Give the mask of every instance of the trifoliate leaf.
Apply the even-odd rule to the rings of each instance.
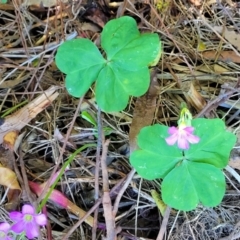
[[[179,210],[188,211],[195,209],[200,202],[205,206],[212,207],[216,206],[221,202],[225,192],[225,179],[223,174],[221,170],[211,165],[203,163],[192,162],[185,160],[173,169],[163,180],[161,189],[162,191],[162,197],[164,202],[171,207]]]
[[[129,96],[141,96],[147,91],[150,81],[150,75],[148,67],[156,65],[159,60],[161,53],[161,43],[158,35],[150,33],[140,34],[135,19],[125,16],[120,18],[109,21],[105,26],[101,35],[101,45],[106,54],[107,61],[104,59],[95,45],[90,40],[84,39],[78,39],[65,42],[59,48],[56,57],[56,64],[60,70],[67,74],[66,79],[66,87],[69,93],[76,97],[82,97],[90,87],[95,80],[96,82],[96,100],[101,109],[108,112],[122,110],[128,105]]]
[[[146,179],[151,180],[158,178],[163,178],[169,171],[173,169],[178,162],[182,160],[183,156],[182,151],[175,146],[167,146],[165,139],[168,135],[167,131],[168,127],[161,125],[156,124],[156,125],[148,127],[143,128],[138,135],[137,140],[138,145],[141,149],[135,151],[131,154],[130,158],[130,162],[132,166],[136,169],[139,175]]]
[[[76,97],[80,97],[84,95],[91,85],[97,78],[100,70],[104,67],[106,60],[103,58],[98,49],[90,40],[86,39],[74,39],[76,40],[67,41],[59,47],[56,57],[56,63],[59,69],[63,72],[67,74],[65,82],[67,90],[72,96]]]
[[[219,119],[209,119],[200,118],[192,120],[192,125],[195,129],[194,134],[201,138],[199,144],[193,144],[188,151],[184,152],[187,160],[211,164],[218,168],[224,168],[227,164],[229,160],[230,151],[231,151],[236,142],[236,136],[233,134],[227,131],[225,125],[223,121]]]
[[[153,126],[143,128],[140,132],[137,138],[137,143],[140,149],[133,152],[130,157],[130,162],[141,177],[151,180],[158,178],[163,178],[162,189],[162,195],[164,202],[174,208],[185,211],[194,209],[200,203],[208,207],[212,207],[218,205],[221,201],[224,195],[225,189],[225,180],[221,168],[224,168],[227,164],[231,150],[236,142],[236,136],[230,132],[226,131],[224,122],[219,119],[196,119],[192,121],[192,125],[195,129],[194,134],[200,138],[200,142],[196,144],[191,144],[189,150],[182,151],[175,146],[168,146],[165,140],[168,135],[168,127],[157,124]]]

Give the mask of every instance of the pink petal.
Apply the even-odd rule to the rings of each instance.
[[[174,134],[178,132],[178,128],[177,128],[173,126],[174,127],[170,127],[168,130],[168,133],[172,135],[173,134]]]
[[[184,130],[184,131],[190,134],[192,134],[194,131],[194,127],[188,126],[182,129]]]
[[[168,145],[173,145],[177,142],[178,138],[178,133],[177,135],[176,133],[166,138],[165,141],[166,141]]]
[[[12,237],[8,236],[6,236],[5,240],[14,240]]]
[[[38,225],[43,226],[45,226],[47,223],[47,219],[45,215],[44,214],[41,214],[34,216],[34,219]]]
[[[1,240],[13,240],[13,238],[9,236],[7,236],[3,239]]]
[[[24,231],[25,229],[25,225],[23,221],[18,221],[18,222],[12,225],[11,230],[15,232],[16,233],[20,233]]]
[[[8,232],[11,227],[9,223],[3,222],[5,223],[1,223],[0,226],[0,231],[4,232]]]
[[[200,140],[201,139],[197,136],[190,134],[187,136],[188,141],[193,144],[198,143]]]
[[[35,214],[35,210],[34,209],[31,205],[25,204],[22,208],[22,212],[23,214],[27,214],[34,215]]]
[[[179,136],[178,141],[178,148],[183,149],[188,149],[189,148],[189,144],[187,140],[185,134],[184,136],[183,134]]]
[[[9,214],[10,219],[14,221],[18,221],[17,222],[22,220],[23,216],[23,214],[19,212],[15,211],[11,212]]]
[[[39,230],[37,225],[34,221],[32,222],[28,222],[30,223],[26,224],[25,230],[26,234],[26,236],[30,239],[37,237],[39,234]]]

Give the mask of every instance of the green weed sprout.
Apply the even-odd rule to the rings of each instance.
[[[179,210],[188,211],[195,209],[199,203],[207,207],[212,207],[216,206],[221,202],[224,195],[226,186],[225,179],[222,169],[227,165],[229,158],[230,152],[236,142],[236,136],[230,132],[226,131],[224,122],[219,119],[208,119],[200,118],[192,120],[192,117],[188,109],[184,107],[181,112],[177,127],[169,127],[158,124],[142,128],[137,138],[137,142],[140,149],[133,152],[130,156],[130,162],[137,171],[140,176],[146,179],[151,180],[162,178],[161,192],[164,203],[171,207]]]
[[[94,127],[95,133],[96,131],[95,137],[98,138],[98,133],[97,135],[98,130],[97,121],[96,122],[96,117],[94,117],[87,111],[82,111],[81,116],[84,119],[93,125]],[[105,126],[103,126],[103,132],[104,136],[108,136],[109,135],[113,132],[113,129],[109,127]]]
[[[150,73],[148,67],[156,65],[160,59],[161,51],[161,43],[158,35],[154,33],[148,33],[140,34],[135,19],[125,16],[110,21],[106,24],[101,34],[101,46],[104,51],[103,55],[107,56],[104,58],[95,44],[88,39],[80,38],[64,42],[58,49],[55,60],[58,68],[66,74],[65,85],[69,94],[75,97],[80,97],[84,95],[96,80],[95,89],[96,99],[97,103],[102,110],[108,112],[123,110],[127,106],[130,95],[137,97],[143,95],[148,89],[150,81]]]

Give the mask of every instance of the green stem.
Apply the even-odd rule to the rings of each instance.
[[[48,200],[53,190],[62,176],[65,171],[65,170],[67,167],[73,160],[77,154],[78,154],[87,148],[90,147],[96,146],[96,144],[85,144],[85,145],[78,149],[72,154],[70,156],[66,162],[65,162],[58,175],[54,182],[51,186],[49,190],[44,198],[41,202],[39,206],[38,207],[38,213],[41,210]]]

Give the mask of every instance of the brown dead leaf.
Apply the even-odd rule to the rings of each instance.
[[[5,149],[9,149],[13,151],[14,150],[14,146],[17,138],[18,136],[18,131],[10,131],[12,132],[8,132],[3,138],[3,146]]]
[[[8,194],[7,192],[7,197],[8,201],[5,205],[5,207],[7,211],[11,211],[16,210],[20,203],[20,197],[21,191],[17,189],[9,189]]]
[[[8,168],[1,166],[0,167],[0,185],[2,185],[7,187],[11,189],[17,189],[21,191],[21,189],[18,183],[16,175],[13,171]]]
[[[17,176],[15,174],[12,170],[13,168],[13,161],[15,160],[13,152],[9,150],[5,150],[3,147],[0,147],[0,185],[6,186],[4,187],[7,188],[7,197],[8,201],[5,205],[5,208],[10,211],[11,210],[15,210],[19,203],[21,191],[21,189],[19,185],[17,180]]]
[[[206,106],[206,102],[204,98],[202,96],[195,88],[192,82],[191,82],[189,91],[185,94],[186,98],[187,98],[188,102],[190,102],[192,106],[193,106],[199,111],[200,111]]]
[[[21,193],[21,189],[17,180],[16,174],[11,170],[8,168],[1,166],[0,167],[0,185],[2,185],[9,189],[7,195],[8,201],[6,205],[5,206],[8,210],[12,210],[15,209],[16,206],[14,205],[18,204],[18,199]]]
[[[217,60],[218,60],[226,62],[231,62],[240,63],[240,55],[238,55],[233,51],[222,51],[219,56]],[[213,50],[211,51],[206,51],[202,53],[202,56],[206,59],[211,60],[215,60],[218,53],[218,51]]]
[[[227,41],[233,45],[239,50],[240,50],[240,34],[235,32],[234,30],[227,30],[229,29],[222,27],[224,26],[214,26],[213,29],[217,31],[219,33],[223,34],[223,36]]]
[[[105,13],[102,9],[102,7],[96,2],[92,2],[86,9],[83,15],[82,14],[82,18],[89,20],[96,24],[100,27],[103,28],[108,20],[108,18]]]

